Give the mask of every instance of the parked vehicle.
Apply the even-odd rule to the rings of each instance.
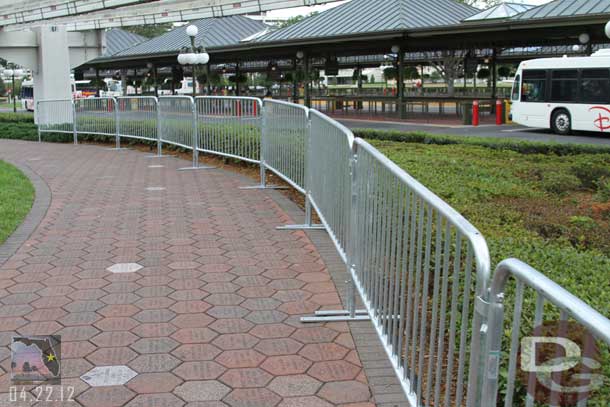
[[[610,131],[610,49],[603,49],[589,57],[555,58],[536,59],[522,62],[516,74],[511,96],[512,102],[512,121],[529,127],[549,128],[559,135],[568,135],[574,130],[604,132]]]

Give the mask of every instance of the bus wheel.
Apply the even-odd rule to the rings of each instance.
[[[556,134],[561,135],[569,135],[571,132],[571,118],[570,114],[567,110],[563,109],[558,109],[553,113],[551,121],[551,125],[552,129]]]

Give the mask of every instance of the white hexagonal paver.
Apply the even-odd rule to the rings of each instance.
[[[108,366],[96,367],[81,376],[81,379],[93,387],[112,386],[122,385],[126,383],[137,375],[137,373],[128,367],[123,365],[124,366]]]
[[[117,263],[107,268],[107,270],[113,273],[132,273],[137,271],[143,268],[144,267],[136,263]]]

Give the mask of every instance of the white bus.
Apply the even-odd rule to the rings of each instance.
[[[559,135],[567,135],[574,131],[610,132],[610,49],[598,51],[590,57],[552,58],[530,60],[521,63],[516,75],[511,95],[512,103],[511,114],[513,122],[530,127],[549,128]]]

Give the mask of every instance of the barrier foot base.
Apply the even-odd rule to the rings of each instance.
[[[275,190],[282,189],[287,189],[289,188],[285,186],[269,185],[256,185],[254,186],[247,186],[239,187],[239,189],[244,190],[256,190],[275,189]]]
[[[121,147],[117,148],[116,147],[114,148],[107,148],[108,151],[122,151],[129,150],[129,148],[125,148]]]
[[[350,316],[350,312],[346,310],[332,310],[328,311],[316,311],[314,316],[301,317],[300,321],[304,323],[334,322],[355,321],[366,321],[370,319],[366,310],[356,310],[354,318]]]
[[[216,169],[216,167],[206,166],[200,166],[196,167],[188,167],[180,168],[176,171],[186,171],[199,170],[203,170]]]
[[[150,156],[145,156],[145,158],[164,158],[173,157],[170,155],[148,155]]]
[[[279,226],[275,228],[278,230],[325,230],[325,229],[324,225],[318,224],[314,224],[310,225],[306,224],[302,224],[298,225],[291,225]]]

